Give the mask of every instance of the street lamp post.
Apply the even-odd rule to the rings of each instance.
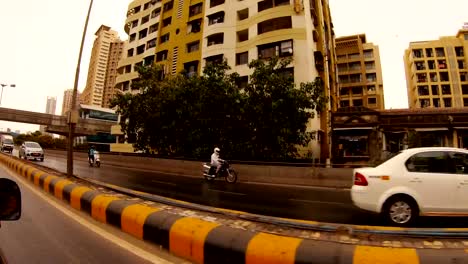
[[[1,103],[3,95],[3,91],[4,87],[8,86],[8,85],[9,84],[0,84],[2,88],[1,90],[0,99],[0,106],[1,104]],[[16,85],[14,84],[10,84],[9,86],[12,87],[16,87]]]
[[[78,60],[75,76],[74,88],[73,89],[72,102],[71,109],[69,112],[68,116],[69,130],[68,141],[67,164],[67,175],[72,178],[73,174],[73,149],[74,133],[76,124],[78,120],[78,113],[76,105],[78,84],[82,54],[90,15],[93,3],[93,0],[90,1],[90,2],[88,11],[84,27],[81,43]]]

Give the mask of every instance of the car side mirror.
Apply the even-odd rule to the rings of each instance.
[[[21,215],[21,194],[19,186],[13,181],[9,179],[4,178],[0,178],[0,221],[11,221],[20,219]]]

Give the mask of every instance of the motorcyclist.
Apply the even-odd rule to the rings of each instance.
[[[95,147],[93,144],[88,151],[88,154],[90,162],[92,162],[93,165],[95,161]]]
[[[223,161],[224,160],[220,159],[220,149],[216,147],[214,150],[213,154],[211,156],[211,164],[209,164],[213,167],[216,167],[216,170],[215,175],[217,175],[221,167]]]

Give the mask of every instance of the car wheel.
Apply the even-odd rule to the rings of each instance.
[[[419,215],[419,209],[415,201],[411,197],[403,195],[398,195],[391,198],[385,203],[383,213],[386,220],[390,225],[399,226],[409,226],[415,223]]]

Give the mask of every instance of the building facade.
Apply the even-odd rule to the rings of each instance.
[[[468,107],[468,28],[464,28],[455,36],[442,37],[438,40],[411,42],[409,47],[405,52],[404,56],[408,96],[408,103],[410,108],[453,108]]]
[[[123,44],[116,31],[112,30],[108,26],[102,25],[95,34],[96,38],[94,42],[89,66],[86,86],[82,94],[82,102],[86,104],[93,105],[101,107],[109,102],[105,100],[112,97],[111,93],[113,89],[116,76],[117,62],[122,53]],[[106,89],[110,89],[110,91],[106,91]]]
[[[69,89],[64,91],[63,99],[62,104],[62,108],[61,115],[63,116],[67,115],[68,111],[71,109],[73,93],[73,89]],[[77,96],[76,105],[78,109],[78,107],[80,103],[80,95],[82,95],[78,92],[77,91]]]
[[[125,41],[116,40],[118,41],[111,42],[110,45],[109,55],[107,65],[105,79],[103,95],[102,106],[104,108],[110,108],[110,103],[117,91],[115,88],[116,82],[116,78],[118,74],[117,69],[118,71],[118,64],[123,55],[123,51],[125,46]]]
[[[127,15],[125,30],[130,37],[124,52],[124,58],[120,61],[116,87],[123,92],[139,92],[132,90],[131,82],[139,76],[134,70],[135,65],[149,65],[153,63],[162,65],[165,74],[173,75],[183,72],[188,76],[199,75],[206,63],[215,63],[226,60],[233,71],[238,72],[245,84],[252,71],[247,64],[254,59],[267,59],[275,56],[293,58],[288,72],[293,75],[296,83],[313,81],[317,78],[321,78],[325,87],[326,95],[332,98],[326,110],[315,116],[308,124],[308,131],[314,135],[311,145],[302,150],[302,154],[311,154],[315,158],[328,158],[331,145],[328,135],[331,124],[330,110],[336,102],[336,90],[334,40],[334,34],[328,1],[271,0],[258,1],[192,0],[136,0],[130,3]],[[115,151],[125,151],[124,147],[120,148],[116,143]],[[112,132],[121,135],[117,126]],[[130,146],[126,151],[133,151]]]
[[[339,78],[338,84],[339,90],[339,107],[359,107],[363,106],[370,109],[381,110],[385,109],[384,99],[383,82],[380,58],[379,47],[371,43],[367,43],[365,34],[348,36],[336,38],[337,67]]]
[[[46,114],[50,114],[55,115],[56,109],[56,105],[57,99],[56,97],[52,97],[48,96],[47,99],[46,107],[45,112]],[[45,132],[45,126],[41,125],[39,128],[39,131],[44,134]]]

